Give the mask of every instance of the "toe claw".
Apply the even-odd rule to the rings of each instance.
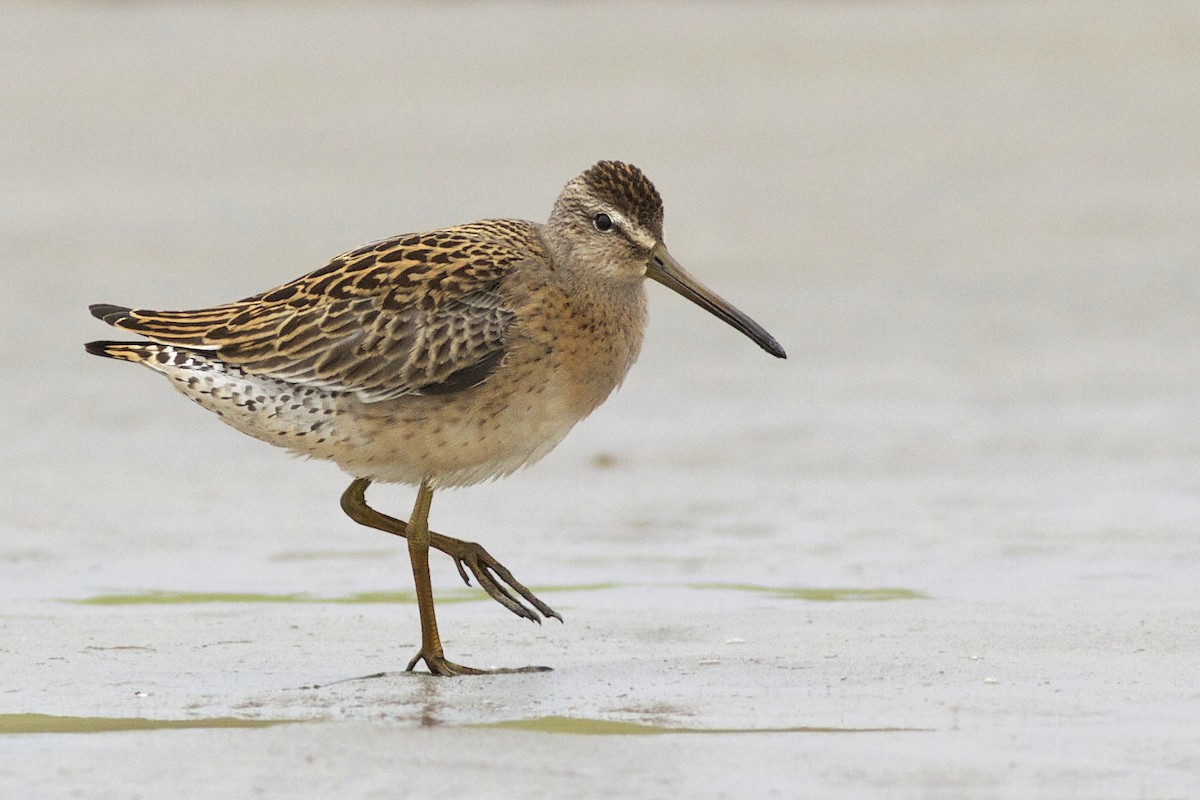
[[[432,546],[450,555],[465,583],[472,585],[467,570],[474,575],[477,583],[491,597],[517,616],[540,623],[543,616],[562,621],[562,617],[514,577],[510,571],[494,558],[481,545],[435,534],[431,540]]]
[[[467,586],[471,586],[471,580],[464,567],[463,559],[454,556],[454,563],[462,579]]]

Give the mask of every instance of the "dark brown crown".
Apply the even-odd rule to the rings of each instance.
[[[663,221],[663,206],[661,197],[651,181],[634,165],[616,161],[600,161],[580,176],[589,193],[627,214],[639,225],[661,240]]]

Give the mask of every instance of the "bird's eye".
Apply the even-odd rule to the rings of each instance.
[[[615,226],[610,216],[604,213],[599,213],[594,218],[594,225],[597,230],[602,232],[606,232],[610,230]]]

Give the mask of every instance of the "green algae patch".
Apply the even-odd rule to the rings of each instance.
[[[305,593],[286,593],[184,592],[161,590],[151,590],[137,593],[114,593],[63,601],[77,604],[98,606],[223,604],[416,604],[415,595],[409,591],[380,591],[360,592],[342,596],[318,596]],[[805,587],[774,587],[749,584],[698,583],[685,585],[687,589],[749,592],[782,599],[794,599],[815,602],[873,602],[928,599],[928,595],[909,589],[890,587],[873,588]],[[573,585],[537,586],[534,591],[547,594],[614,590],[640,585],[611,582]],[[489,595],[476,588],[464,588],[437,593],[434,599],[440,604],[488,601]]]
[[[131,605],[161,605],[219,603],[287,603],[312,602],[312,599],[300,594],[284,594],[197,592],[150,591],[139,593],[124,593],[99,595],[84,599],[68,601],[84,605],[112,606]]]
[[[266,593],[192,592],[180,592],[156,590],[138,593],[118,593],[98,595],[94,597],[65,601],[82,605],[105,606],[151,605],[228,604],[275,604],[280,603],[303,604],[412,604],[416,602],[414,593],[401,591],[365,592],[339,597],[322,597],[301,593],[270,594]],[[464,590],[463,592],[437,596],[437,601],[443,603],[467,602],[487,598],[486,594],[481,591]]]
[[[129,717],[105,717],[61,716],[29,713],[25,714],[0,714],[0,734],[73,733],[93,733],[179,729],[212,729],[261,728],[291,722],[282,720],[253,720],[228,717],[185,719],[176,720]]]
[[[553,734],[588,735],[656,735],[679,734],[695,735],[704,734],[769,734],[792,733],[824,734],[926,732],[930,729],[894,727],[864,728],[853,728],[806,726],[750,728],[710,728],[678,727],[632,722],[558,716],[546,716],[524,719],[484,723],[465,726],[480,729],[517,730]]]
[[[741,591],[759,593],[782,599],[795,599],[813,602],[878,602],[898,600],[921,600],[930,599],[927,595],[914,590],[895,587],[863,588],[819,587],[774,587],[746,584],[709,584],[689,584],[689,588],[708,590]]]
[[[590,735],[654,735],[670,732],[660,726],[629,722],[558,716],[541,717],[476,724],[468,727],[487,729],[518,730],[544,733]]]
[[[641,585],[636,583],[610,582],[597,582],[581,584],[541,584],[529,586],[529,590],[538,595],[559,595],[571,593],[584,593],[626,589]]]
[[[361,592],[343,596],[320,597],[304,593],[280,593],[182,592],[162,590],[151,590],[143,592],[102,594],[87,598],[63,601],[77,604],[99,606],[214,604],[255,604],[278,603],[307,604],[416,604],[415,594],[409,591],[383,591]],[[435,593],[435,601],[440,604],[484,601],[490,599],[483,590],[472,588]],[[583,592],[619,588],[619,583],[597,583],[584,585],[537,587],[536,591],[548,593]]]

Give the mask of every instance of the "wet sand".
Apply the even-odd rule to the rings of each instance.
[[[41,797],[417,796],[650,797],[1176,798],[1200,795],[1200,571],[1200,338],[1198,334],[1200,179],[1200,16],[1192,4],[916,3],[739,6],[396,5],[7,6],[0,32],[0,269],[5,279],[0,532],[0,790]],[[562,183],[600,157],[637,162],[663,192],[671,253],[773,332],[790,354],[782,363],[680,299],[652,285],[648,342],[625,387],[542,463],[503,482],[438,494],[430,518],[435,530],[479,540],[566,618],[534,627],[462,585],[447,559],[433,563],[448,656],[477,665],[551,664],[549,674],[441,680],[401,672],[419,637],[402,543],[349,522],[336,503],[348,480],[331,465],[301,461],[228,430],[147,371],[86,356],[81,343],[113,334],[85,313],[88,302],[193,308],[248,295],[315,268],[337,252],[388,235],[498,215],[543,219]],[[403,517],[414,496],[406,487],[372,487],[371,503]]]

